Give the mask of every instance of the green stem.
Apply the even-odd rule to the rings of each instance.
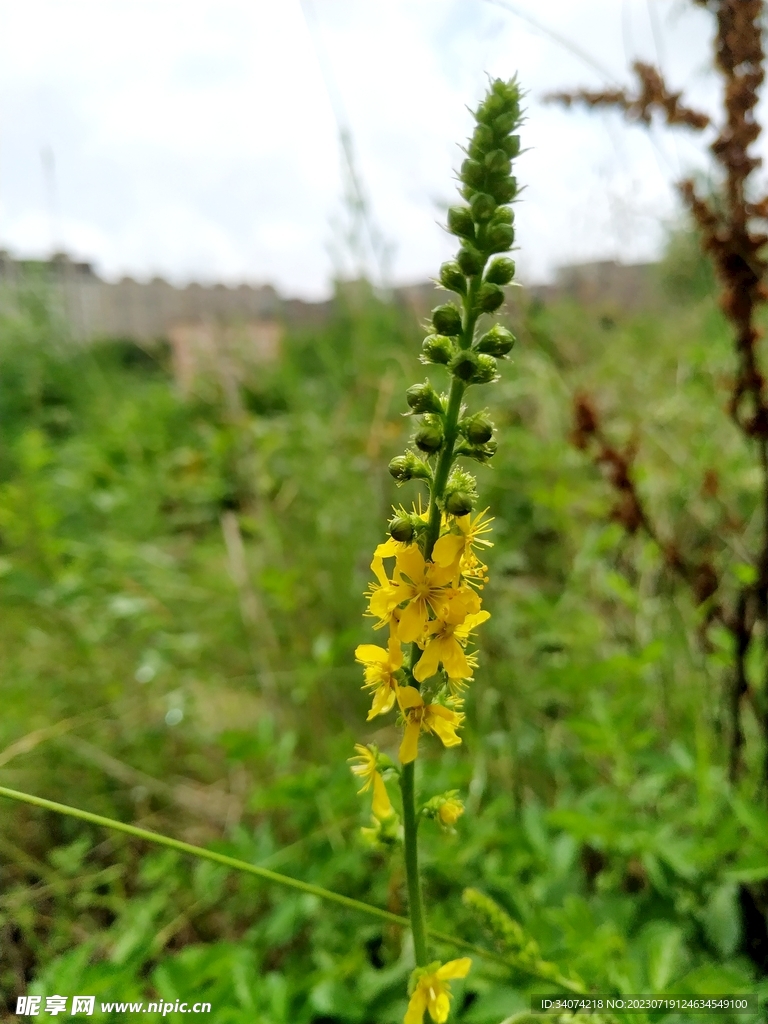
[[[130,835],[140,840],[173,849],[179,852],[216,863],[231,869],[257,876],[267,881],[304,892],[400,927],[408,927],[409,919],[343,895],[214,851],[183,842],[167,836],[100,815],[23,792],[0,786],[0,796],[22,803]],[[436,941],[473,954],[489,962],[499,964],[544,980],[552,981],[569,991],[584,992],[583,987],[573,980],[543,972],[535,965],[528,965],[484,949],[452,935],[431,930],[427,933]]]
[[[429,963],[426,933],[426,923],[418,864],[418,850],[417,837],[418,825],[415,802],[415,761],[402,766],[400,775],[403,809],[404,843],[405,862],[409,901],[409,909],[414,945],[414,950],[417,966],[425,966]]]
[[[429,517],[425,543],[424,558],[430,559],[434,545],[439,537],[441,522],[441,504],[454,459],[454,449],[458,434],[458,427],[462,400],[468,384],[453,376],[444,423],[444,443],[438,459],[430,491]],[[476,298],[481,282],[481,274],[471,279],[467,294],[463,301],[464,309],[463,326],[459,344],[463,350],[471,347],[478,316],[476,309]]]

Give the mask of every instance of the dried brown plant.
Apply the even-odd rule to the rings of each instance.
[[[764,76],[764,50],[762,34],[765,0],[691,0],[712,13],[716,22],[714,63],[723,83],[723,109],[710,150],[722,176],[722,190],[716,198],[702,196],[690,178],[678,183],[679,192],[698,229],[704,251],[712,258],[720,288],[720,305],[732,328],[736,368],[728,408],[733,420],[751,444],[762,470],[762,538],[752,557],[756,580],[741,585],[734,597],[727,601],[717,569],[705,553],[707,545],[686,554],[678,541],[664,537],[638,492],[633,473],[634,452],[617,450],[604,432],[593,399],[583,394],[576,396],[573,442],[590,454],[618,495],[612,515],[630,535],[642,531],[656,542],[667,567],[689,587],[696,603],[705,607],[702,635],[706,642],[707,626],[717,620],[734,636],[734,662],[729,685],[729,775],[735,782],[743,770],[744,730],[742,722],[743,700],[748,697],[758,719],[763,737],[763,782],[768,788],[768,673],[757,687],[749,680],[746,665],[749,651],[760,635],[768,645],[768,396],[759,347],[758,310],[768,299],[765,281],[768,264],[765,248],[768,237],[759,223],[768,221],[768,195],[754,201],[752,175],[762,162],[752,151],[762,129],[754,114]],[[681,93],[670,90],[657,68],[638,62],[633,65],[637,88],[600,91],[577,90],[548,97],[563,104],[620,109],[629,121],[649,125],[656,114],[668,125],[701,131],[713,125],[709,116],[683,103]],[[723,481],[710,473],[703,486],[720,492]]]

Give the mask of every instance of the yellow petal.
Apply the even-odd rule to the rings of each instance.
[[[388,649],[390,666],[390,670],[394,672],[401,668],[403,663],[403,655],[401,646],[399,641],[396,637],[390,636],[388,643]]]
[[[452,636],[444,639],[441,645],[440,655],[444,666],[450,678],[468,678],[473,675],[462,648],[456,638]]]
[[[421,987],[418,985],[410,999],[407,1011],[402,1024],[422,1024],[423,1020],[423,1016],[427,1005],[427,1000],[426,995]]]
[[[461,738],[457,735],[455,731],[461,720],[459,716],[454,716],[459,721],[453,722],[448,720],[443,716],[439,716],[431,714],[429,720],[429,726],[440,739],[445,747],[451,747],[462,744]],[[432,705],[430,710],[436,706]]]
[[[416,641],[421,635],[427,620],[427,610],[423,599],[412,600],[402,613],[398,633],[399,639],[403,642],[408,643]]]
[[[444,990],[440,990],[434,997],[428,1001],[428,1006],[430,1014],[435,1024],[443,1024],[447,1021],[450,1009],[450,1000],[448,995]]]
[[[380,821],[390,817],[394,812],[387,790],[382,777],[377,771],[374,776],[373,795],[372,811],[375,817]]]
[[[367,717],[367,721],[371,721],[376,716],[389,712],[393,706],[395,701],[395,690],[390,686],[382,685],[376,691],[373,698],[372,706]]]
[[[397,698],[400,708],[404,711],[409,708],[422,706],[424,702],[420,692],[414,687],[406,686],[397,688]]]
[[[406,575],[413,582],[421,581],[424,576],[426,565],[424,558],[419,549],[415,544],[407,547],[397,555],[397,564],[398,570]]]
[[[472,963],[471,957],[464,957],[449,962],[439,968],[436,974],[442,980],[446,980],[466,977],[470,970]]]
[[[388,652],[379,646],[371,644],[362,644],[357,646],[355,653],[355,659],[363,664],[386,664],[389,657]]]
[[[418,743],[420,732],[420,726],[419,722],[407,721],[404,737],[399,750],[399,756],[401,763],[406,764],[415,760],[418,753]]]
[[[465,546],[465,537],[451,534],[440,537],[434,546],[432,554],[433,561],[440,566],[445,567],[452,566],[457,560],[463,551]]]
[[[441,653],[440,640],[434,640],[428,643],[419,661],[413,669],[413,676],[417,681],[422,682],[429,678],[437,672]]]

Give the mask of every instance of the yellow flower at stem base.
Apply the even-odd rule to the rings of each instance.
[[[365,665],[365,679],[364,688],[373,691],[373,703],[367,717],[368,721],[380,714],[390,711],[395,702],[397,683],[395,675],[403,665],[403,656],[400,642],[394,637],[390,637],[387,650],[372,644],[362,644],[357,647],[355,653],[356,660]]]
[[[464,806],[462,801],[454,797],[448,797],[441,805],[438,810],[438,818],[441,824],[450,829],[464,813]]]
[[[381,821],[385,820],[391,816],[394,812],[383,778],[377,769],[378,757],[378,751],[375,747],[356,744],[355,749],[358,756],[349,759],[351,766],[351,771],[365,783],[357,793],[361,794],[369,790],[373,785],[373,796],[372,811],[375,817]]]
[[[437,1024],[445,1024],[449,1015],[451,995],[449,980],[466,977],[471,967],[472,959],[465,957],[441,965],[437,962],[433,963],[418,976],[410,1000],[403,1024],[422,1024],[425,1010],[428,1010],[433,1022]]]
[[[399,751],[400,762],[404,764],[409,763],[417,758],[419,737],[422,731],[435,733],[447,748],[461,744],[461,739],[456,733],[456,729],[461,725],[465,716],[439,704],[426,704],[416,687],[398,687],[397,696],[399,705],[404,714],[406,721],[405,733]]]

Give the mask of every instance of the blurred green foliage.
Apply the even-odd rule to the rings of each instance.
[[[358,830],[369,821],[345,764],[367,706],[352,651],[367,635],[360,622],[370,558],[392,503],[417,496],[394,488],[384,468],[409,431],[402,391],[416,378],[420,334],[411,314],[372,295],[354,303],[340,295],[328,324],[287,337],[281,362],[244,384],[234,410],[211,379],[191,398],[177,395],[165,352],[113,341],[77,348],[52,312],[44,288],[33,282],[0,324],[0,584],[3,715],[0,719],[0,782],[179,836],[403,913],[404,877],[400,858],[366,846]],[[594,468],[569,443],[571,394],[588,386],[618,439],[638,439],[642,490],[662,523],[676,522],[691,540],[714,527],[720,547],[711,554],[736,578],[743,570],[727,516],[748,522],[759,501],[759,482],[743,440],[721,411],[731,362],[729,333],[694,268],[668,308],[654,314],[518,302],[513,317],[521,342],[492,401],[501,445],[493,469],[479,469],[481,493],[495,518],[486,603],[491,613],[462,747],[424,758],[424,792],[457,788],[468,796],[455,838],[425,822],[422,854],[432,925],[494,948],[494,940],[460,898],[469,885],[494,898],[547,960],[599,991],[766,992],[765,883],[768,878],[768,815],[753,782],[760,753],[755,722],[746,720],[752,773],[735,790],[726,783],[722,692],[729,656],[725,640],[705,650],[696,638],[700,613],[664,570],[652,545],[610,523],[611,493]],[[9,1012],[18,993],[94,994],[99,1001],[200,999],[212,1002],[216,1024],[390,1023],[402,1019],[411,952],[399,933],[296,895],[61,818],[4,803],[0,808],[0,988]],[[551,985],[477,961],[467,981],[455,985],[455,1019],[471,1024],[500,1024]],[[708,471],[729,478],[731,508],[701,485]],[[396,732],[373,723],[367,740],[394,747]]]

